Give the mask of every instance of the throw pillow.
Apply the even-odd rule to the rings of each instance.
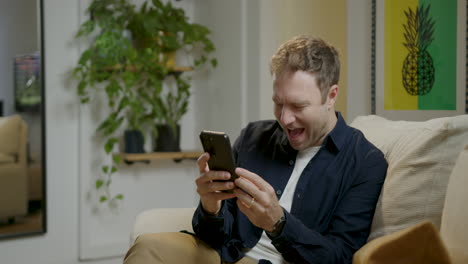
[[[389,164],[386,179],[377,206],[372,225],[369,240],[407,228],[425,220],[431,221],[439,230],[448,180],[456,159],[468,138],[468,114],[454,117],[439,118],[421,122],[411,121],[393,121],[377,116],[362,116],[355,119],[350,125],[361,130],[369,141],[382,150]]]
[[[468,264],[468,206],[466,205],[468,201],[468,194],[467,190],[468,184],[468,146],[467,144],[461,153],[456,163],[449,180],[442,218],[441,229],[441,235],[447,247],[454,264]]]
[[[353,264],[401,264],[405,263],[412,264],[450,264],[451,262],[446,248],[443,243],[438,232],[432,223],[427,221],[418,224],[391,234],[386,236],[380,237],[368,243],[355,253],[353,257]]]
[[[6,117],[0,117],[0,152],[5,154],[14,155],[18,153],[19,145],[19,135],[21,122],[21,118],[18,114]]]

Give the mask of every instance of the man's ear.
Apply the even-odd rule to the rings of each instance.
[[[329,90],[327,96],[327,100],[326,104],[330,106],[331,107],[335,105],[338,96],[339,90],[339,89],[338,85],[334,84],[336,85],[332,85]]]

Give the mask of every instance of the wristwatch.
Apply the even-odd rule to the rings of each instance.
[[[285,225],[286,221],[285,215],[283,215],[275,224],[273,229],[271,232],[265,231],[268,236],[271,238],[269,239],[276,237],[280,234],[283,229],[284,225]]]

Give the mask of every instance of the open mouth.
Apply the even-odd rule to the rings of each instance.
[[[305,129],[303,128],[297,128],[293,129],[287,129],[288,133],[289,139],[293,141],[298,140],[300,136],[304,133]]]

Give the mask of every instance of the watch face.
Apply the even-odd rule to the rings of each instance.
[[[281,230],[284,225],[286,220],[284,216],[282,216],[279,220],[275,226],[275,230],[277,230],[281,231]]]
[[[285,216],[283,216],[275,223],[274,228],[272,232],[266,232],[268,233],[272,236],[276,236],[280,234],[286,221]]]

